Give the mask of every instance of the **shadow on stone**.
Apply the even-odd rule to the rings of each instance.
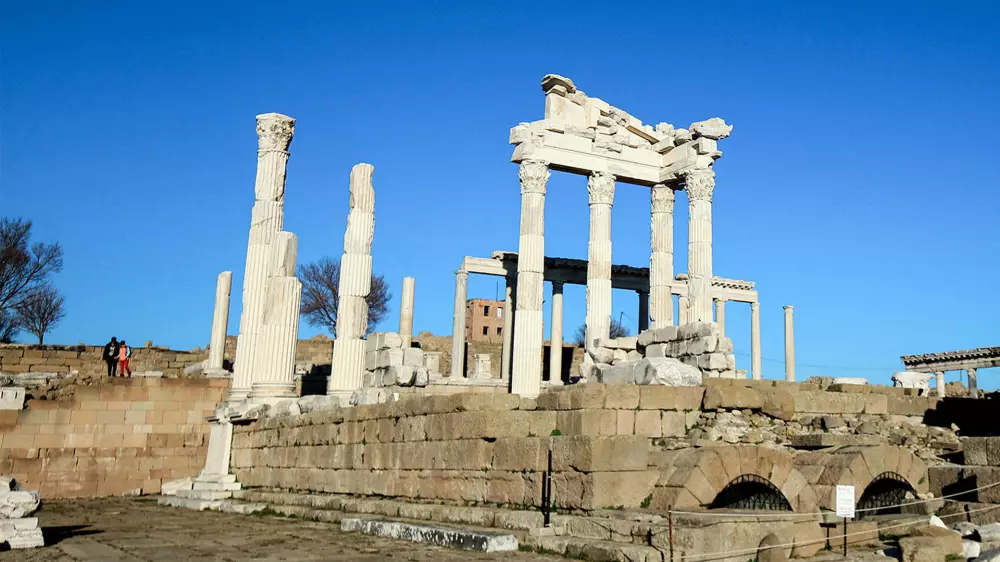
[[[67,525],[63,526],[42,527],[42,530],[46,546],[51,546],[71,537],[92,535],[104,533],[98,529],[93,529],[88,525]]]

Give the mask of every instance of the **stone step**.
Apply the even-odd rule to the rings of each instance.
[[[381,537],[408,541],[435,546],[448,547],[491,553],[496,552],[517,552],[519,543],[515,535],[436,525],[416,524],[398,520],[346,517],[341,520],[341,531],[356,532]]]
[[[192,488],[194,490],[232,491],[240,490],[242,486],[237,482],[208,482],[194,481]]]
[[[175,495],[175,497],[196,500],[209,500],[207,501],[228,499],[232,497],[232,491],[216,490],[178,490]]]
[[[627,560],[631,562],[660,562],[665,559],[663,553],[654,547],[634,544],[602,540],[581,540],[575,537],[559,536],[528,536],[523,539],[522,549],[530,549],[539,553],[560,555],[569,558],[596,561],[617,560]]]
[[[189,498],[178,496],[157,496],[158,505],[177,507],[201,511],[202,510],[209,510],[239,514],[250,514],[259,512],[268,508],[267,504],[262,503],[250,502],[228,499],[209,499]]]

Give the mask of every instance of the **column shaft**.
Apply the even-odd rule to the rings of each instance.
[[[504,317],[501,363],[501,380],[509,380],[511,365],[511,357],[514,325],[516,288],[516,279],[511,276],[505,277],[505,294]]]
[[[461,270],[455,271],[456,279],[454,307],[451,361],[451,377],[457,379],[465,376],[464,367],[465,360],[466,312],[468,272]]]
[[[640,291],[637,292],[639,301],[638,320],[638,331],[640,332],[649,329],[649,303],[650,295],[646,292]]]
[[[205,370],[208,377],[223,377],[229,374],[223,369],[229,314],[232,278],[232,271],[224,271],[218,275],[209,354]]]
[[[713,271],[712,264],[712,195],[715,184],[713,171],[709,169],[689,170],[685,175],[686,189],[689,199],[689,239],[688,262],[688,296],[690,300],[687,322],[712,322],[712,302],[711,287]]]
[[[283,115],[272,113],[257,116],[258,152],[258,163],[255,184],[255,202],[252,212],[243,286],[241,315],[232,385],[227,400],[238,403],[246,398],[256,377],[254,360],[257,356],[264,304],[266,279],[270,273],[268,245],[283,226],[283,204],[287,163],[289,156],[287,150],[293,137],[295,120]]]
[[[719,325],[719,329],[722,336],[725,336],[725,305],[726,301],[722,299],[715,300],[715,322]]]
[[[687,296],[678,296],[678,325],[683,325],[689,322],[690,300]]]
[[[261,378],[254,381],[248,398],[250,402],[260,404],[273,404],[279,401],[296,397],[294,377],[296,345],[298,338],[299,312],[302,284],[297,278],[289,276],[274,276],[267,280],[267,295],[258,353],[255,361],[260,367]]]
[[[675,196],[673,188],[659,183],[651,189],[651,240],[649,305],[653,329],[673,325],[673,314],[672,283],[674,278],[673,255],[673,216]]]
[[[946,397],[947,394],[946,387],[944,372],[935,372],[936,384],[936,393],[938,397]]]
[[[760,332],[760,313],[758,301],[751,303],[751,372],[752,378],[758,380],[762,379],[762,364]]]
[[[613,203],[615,184],[614,176],[606,173],[594,172],[589,176],[588,185],[590,215],[586,299],[586,337],[585,348],[590,349],[596,340],[607,339],[610,333],[612,290],[611,281],[611,257],[612,252],[611,231],[611,211]]]
[[[563,327],[563,283],[559,282],[552,282],[551,320],[550,331],[550,347],[549,378],[550,384],[562,384]]]
[[[412,277],[404,277],[402,287],[399,327],[403,350],[411,347],[413,331],[414,297],[415,287],[415,279]]]
[[[784,325],[785,347],[785,367],[786,381],[794,382],[796,380],[795,363],[794,335],[793,318],[793,306],[787,304],[784,308]]]
[[[374,220],[375,193],[372,183],[373,165],[361,163],[352,167],[350,178],[350,206],[344,240],[344,253],[341,260],[336,330],[331,373],[327,393],[346,404],[353,392],[362,386],[366,346],[365,338],[368,331],[368,308],[367,299],[370,293],[372,281],[372,265],[371,248],[374,232]]]
[[[977,378],[977,369],[973,368],[967,369],[968,381],[968,386],[969,394],[970,398],[980,398],[978,387]]]
[[[521,195],[522,193],[515,322],[511,382],[511,392],[527,397],[534,397],[539,394],[542,374],[543,319],[542,311],[544,280],[544,208],[546,183],[549,176],[547,163],[528,160],[520,163]]]

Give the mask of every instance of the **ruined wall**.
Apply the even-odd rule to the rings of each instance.
[[[79,375],[87,377],[104,377],[107,373],[106,363],[102,359],[103,346],[92,346],[82,345],[72,346],[0,344],[0,373],[15,375],[25,373],[49,373],[68,374],[76,370]],[[178,351],[160,347],[140,347],[133,344],[133,356],[130,361],[132,372],[155,371],[162,372],[166,378],[179,378],[183,376],[184,368],[207,358],[207,353],[200,350],[188,351]]]
[[[105,496],[117,495],[139,489],[144,493],[158,493],[162,481],[196,475],[204,464],[209,426],[203,419],[212,412],[227,390],[230,381],[223,379],[180,380],[141,378],[137,379],[105,379],[97,385],[79,388],[71,401],[30,401],[26,410],[18,411],[0,411],[0,474],[12,476],[28,489],[39,489],[43,498]]]

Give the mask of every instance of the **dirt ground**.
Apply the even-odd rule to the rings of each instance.
[[[48,501],[37,515],[45,536],[46,546],[42,548],[0,552],[0,561],[100,561],[104,562],[209,561],[271,562],[284,560],[354,562],[383,561],[418,562],[486,561],[549,562],[560,559],[527,552],[488,554],[425,546],[340,531],[338,525],[269,516],[249,516],[193,511],[158,506],[150,499],[111,498],[90,500]]]

